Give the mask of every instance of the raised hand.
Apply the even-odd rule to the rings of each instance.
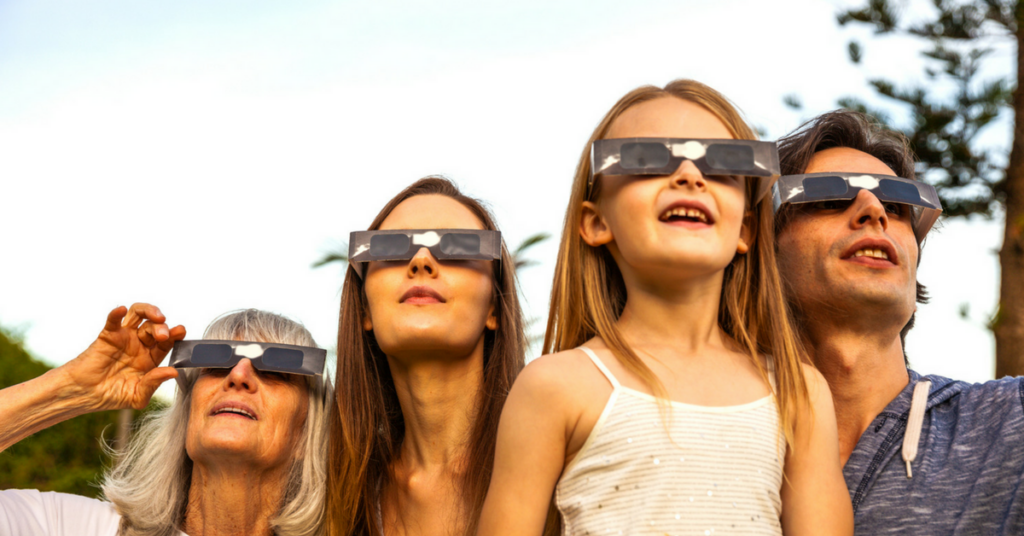
[[[160,383],[177,376],[177,370],[172,367],[159,367],[161,362],[171,350],[175,341],[184,339],[187,330],[181,325],[168,329],[165,317],[157,306],[137,302],[129,308],[122,306],[110,311],[103,329],[95,341],[80,355],[60,368],[80,399],[89,406],[90,411],[127,408],[143,409],[147,404]]]

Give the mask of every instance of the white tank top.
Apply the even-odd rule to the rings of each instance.
[[[671,402],[671,420],[666,433],[666,413],[653,396],[621,385],[591,349],[581,347],[614,387],[604,410],[578,454],[564,470],[556,488],[556,504],[564,522],[563,535],[728,535],[782,535],[780,521],[785,441],[780,432],[776,405],[771,395],[744,405],[713,407]]]

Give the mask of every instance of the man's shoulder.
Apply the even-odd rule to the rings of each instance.
[[[952,527],[959,527],[972,534],[1019,534],[1024,516],[1023,490],[1018,485],[1024,472],[1024,406],[1021,399],[1022,378],[1007,378],[980,383],[970,383],[937,376],[920,376],[912,371],[910,385],[864,433],[844,471],[854,504],[859,534],[895,530],[910,534],[952,533]],[[925,418],[922,425],[918,448],[908,452],[905,442],[910,410],[909,393],[919,381],[931,381]],[[912,477],[905,460],[910,458],[913,468]],[[914,527],[929,527],[919,533]]]
[[[968,413],[982,415],[1024,416],[1024,377],[1009,377],[977,383],[954,380],[936,375],[928,375],[920,378],[921,381],[932,381],[928,406],[929,410],[940,409],[947,407],[954,408],[957,414]]]

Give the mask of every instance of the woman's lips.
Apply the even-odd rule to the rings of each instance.
[[[228,401],[217,404],[209,413],[210,416],[226,416],[251,420],[259,420],[258,415],[252,407],[242,403],[233,401]]]
[[[400,299],[400,303],[413,304],[430,304],[445,303],[446,301],[439,293],[427,286],[414,286],[407,290]]]

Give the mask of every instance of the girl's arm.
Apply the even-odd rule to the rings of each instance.
[[[566,447],[572,426],[572,403],[568,379],[575,376],[569,372],[569,363],[554,356],[545,356],[529,364],[515,381],[503,410],[498,432],[494,471],[480,520],[478,535],[538,536],[542,534],[554,490],[565,463]]]
[[[165,380],[176,377],[177,371],[170,367],[157,367],[176,342],[185,338],[185,330],[181,325],[169,330],[161,312],[154,305],[136,304],[130,309],[123,306],[114,309],[108,316],[105,327],[96,340],[80,355],[66,364],[29,381],[0,390],[0,443],[0,452],[28,436],[72,417],[96,411],[131,407],[138,409],[145,407],[156,388]]]
[[[784,534],[788,536],[821,535],[836,535],[849,536],[853,534],[853,514],[850,496],[843,477],[839,451],[837,426],[831,393],[823,376],[813,367],[803,366],[810,396],[811,412],[801,411],[797,424],[794,447],[787,452],[785,463],[785,476],[781,495],[783,503],[781,521]]]

